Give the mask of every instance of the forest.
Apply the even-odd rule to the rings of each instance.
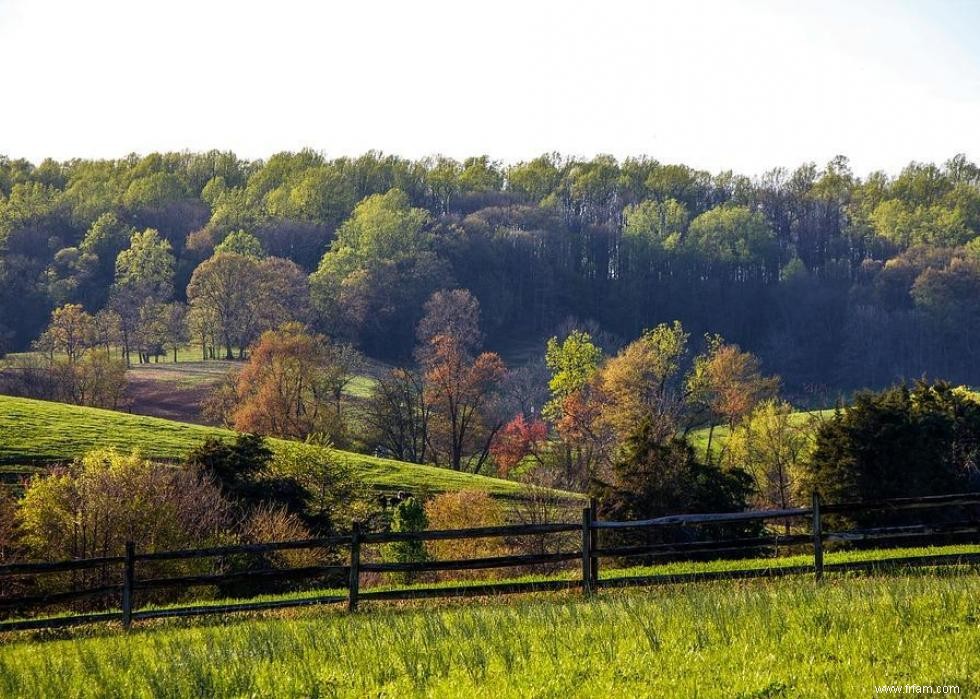
[[[366,355],[395,364],[410,363],[426,301],[440,289],[467,289],[479,304],[483,345],[509,359],[531,348],[537,356],[546,339],[572,327],[585,328],[609,354],[658,324],[680,321],[694,343],[716,334],[758,356],[767,372],[781,376],[784,393],[799,405],[827,406],[841,394],[929,375],[960,384],[980,384],[975,356],[980,319],[980,167],[959,155],[940,165],[913,162],[897,174],[854,175],[845,158],[750,176],[732,172],[710,173],[645,157],[578,159],[552,154],[507,166],[491,157],[406,159],[372,151],[356,158],[329,159],[315,152],[281,153],[257,162],[216,151],[134,155],[116,160],[26,161],[0,157],[0,350],[17,353],[34,347],[58,308],[81,306],[140,363],[182,344],[197,344],[203,356],[240,354],[265,331],[294,319]]]

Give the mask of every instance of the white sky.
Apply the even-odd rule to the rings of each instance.
[[[980,0],[717,2],[583,2],[431,0],[216,1],[200,0],[0,0],[0,153],[27,158],[113,157],[156,150],[231,149],[250,159],[308,146],[334,156],[378,149],[410,157],[441,153],[456,157],[485,153],[509,163],[554,150],[573,155],[649,155],[665,162],[682,162],[714,171],[730,168],[748,174],[846,153],[858,174],[879,168],[895,172],[911,159],[941,161],[960,151],[980,161]]]

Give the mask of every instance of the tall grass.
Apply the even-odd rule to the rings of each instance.
[[[382,696],[495,697],[659,696],[748,697],[797,696],[833,697],[872,696],[874,684],[957,684],[964,696],[980,689],[980,596],[980,576],[949,573],[867,578],[839,578],[819,586],[804,578],[764,582],[724,583],[602,594],[587,602],[573,595],[529,598],[490,605],[427,604],[401,608],[379,607],[354,615],[309,611],[267,620],[237,619],[210,625],[167,623],[126,634],[101,630],[44,642],[19,640],[0,647],[0,697]]]

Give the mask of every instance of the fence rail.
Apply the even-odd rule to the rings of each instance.
[[[594,502],[583,510],[581,523],[552,523],[413,532],[362,532],[358,525],[350,535],[160,552],[138,552],[134,543],[127,542],[124,556],[107,556],[76,560],[0,565],[0,584],[10,578],[119,568],[117,581],[84,589],[16,597],[0,597],[0,612],[24,614],[53,605],[89,598],[119,595],[119,610],[92,613],[0,621],[0,631],[47,628],[119,620],[127,629],[133,621],[345,603],[349,611],[356,611],[361,600],[403,600],[581,589],[586,595],[601,588],[808,574],[819,581],[826,572],[865,571],[894,566],[980,565],[980,553],[922,555],[824,564],[823,544],[935,542],[965,536],[975,543],[980,532],[980,517],[973,511],[970,517],[936,523],[830,531],[823,531],[825,515],[935,508],[959,508],[980,505],[980,492],[858,503],[823,504],[815,493],[811,507],[729,513],[682,514],[636,521],[599,521]],[[374,544],[536,536],[581,533],[581,545],[574,550],[465,559],[391,562],[362,561],[362,546]],[[165,588],[207,586],[235,583],[324,578],[330,574],[346,580],[346,594],[323,594],[278,600],[194,605],[158,609],[133,607],[138,593]],[[761,567],[734,570],[599,578],[600,559],[645,557],[649,561],[777,550],[781,547],[811,547],[813,565]],[[346,548],[350,558],[346,564],[301,566],[166,577],[138,577],[137,564],[300,550],[333,550]],[[577,578],[508,582],[477,581],[467,585],[360,590],[361,576],[366,573],[414,573],[532,567],[565,563],[581,560],[581,575]],[[771,532],[761,535],[642,544],[600,546],[600,534],[605,531],[674,529],[759,522],[788,522],[795,519],[810,523],[810,533]]]

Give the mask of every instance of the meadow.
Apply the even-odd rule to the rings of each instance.
[[[805,696],[810,697],[873,696],[876,684],[956,685],[965,697],[980,689],[980,670],[974,661],[980,648],[980,578],[977,573],[948,570],[939,573],[836,577],[816,586],[809,576],[737,583],[725,582],[601,593],[587,600],[576,593],[541,595],[485,604],[446,602],[370,608],[352,616],[314,608],[267,617],[158,622],[126,634],[104,627],[0,642],[0,695],[7,697],[375,696],[503,697],[668,696],[735,697]]]
[[[33,467],[72,460],[95,448],[112,447],[124,451],[138,449],[145,457],[170,461],[179,460],[209,437],[232,439],[236,433],[224,429],[100,409],[0,395],[0,469],[9,472],[25,471]],[[331,459],[347,465],[368,484],[387,491],[402,490],[411,492],[424,491],[434,493],[464,489],[483,490],[498,497],[519,496],[525,487],[515,482],[338,450],[330,450]],[[282,440],[269,439],[273,450],[282,445]]]

